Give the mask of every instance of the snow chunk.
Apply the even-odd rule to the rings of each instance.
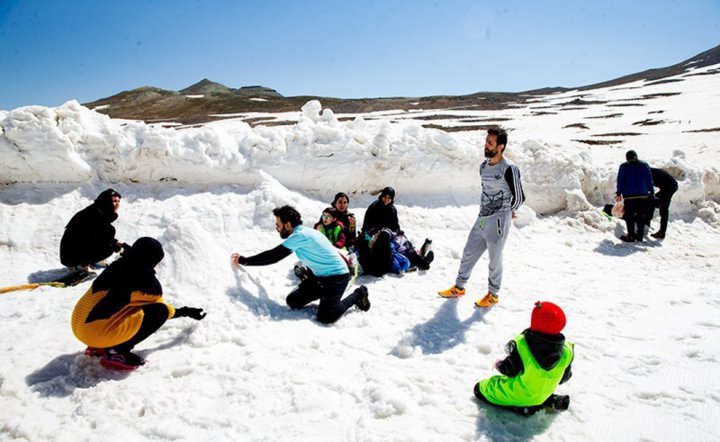
[[[526,227],[532,224],[536,221],[537,217],[535,211],[528,206],[523,204],[519,209],[515,211],[515,218],[513,221],[513,226],[520,228]]]
[[[318,121],[320,118],[320,113],[322,109],[322,106],[319,100],[311,100],[306,103],[301,109],[303,116],[313,121]]]

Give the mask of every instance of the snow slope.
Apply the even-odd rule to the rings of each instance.
[[[572,93],[547,97],[529,106],[481,117],[499,119],[512,130],[508,155],[521,167],[528,197],[507,241],[501,302],[489,312],[474,309],[473,302],[486,288],[487,258],[480,259],[464,299],[443,300],[435,294],[453,282],[466,236],[477,213],[483,131],[447,132],[422,127],[425,111],[367,115],[345,123],[313,101],[305,106],[293,126],[251,128],[237,119],[221,121],[198,128],[170,129],[108,118],[70,102],[58,108],[27,107],[0,113],[0,180],[0,287],[59,274],[58,247],[64,224],[110,185],[123,195],[120,217],[115,223],[121,241],[153,235],[165,246],[166,257],[156,270],[171,305],[204,307],[209,315],[202,321],[174,319],[136,349],[149,363],[131,374],[108,371],[83,353],[68,324],[72,308],[91,283],[65,289],[45,288],[0,295],[0,440],[304,440],[321,441],[712,440],[720,438],[720,346],[720,300],[717,283],[720,248],[720,159],[717,132],[687,132],[713,128],[719,105],[717,75],[697,76],[673,83],[584,92],[585,98],[622,100],[655,93],[683,92],[644,100],[646,108],[622,107],[623,117],[591,119],[610,110],[607,103],[535,116],[532,109],[574,99]],[[372,307],[366,314],[354,309],[330,327],[313,321],[314,308],[291,312],[283,302],[295,283],[292,257],[272,266],[232,270],[227,262],[231,252],[256,253],[279,244],[271,209],[282,204],[296,205],[308,225],[315,221],[336,191],[351,191],[351,208],[361,219],[376,190],[387,184],[396,186],[401,226],[415,243],[432,237],[437,258],[430,271],[357,280],[369,288]],[[566,336],[577,345],[572,380],[557,390],[572,397],[570,411],[523,418],[476,403],[471,393],[475,381],[490,375],[508,340],[528,326],[534,300],[558,302],[568,314]],[[625,227],[602,217],[596,208],[612,197],[615,171],[630,146],[654,165],[666,166],[681,180],[666,240],[624,245],[616,238]],[[591,134],[641,132],[631,124],[660,109],[665,123],[642,127],[643,135],[625,136],[619,145],[589,145],[572,139],[590,139]],[[463,110],[459,117],[432,120],[448,126],[482,116],[477,111]],[[562,127],[584,121],[590,129]]]

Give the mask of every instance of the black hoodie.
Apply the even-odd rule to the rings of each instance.
[[[127,249],[123,257],[112,263],[94,282],[92,286],[93,292],[108,290],[107,295],[97,303],[88,316],[85,322],[91,322],[95,320],[109,318],[116,313],[130,302],[132,292],[138,291],[151,295],[162,296],[162,287],[155,274],[154,267],[164,258],[164,252],[160,243],[152,238],[144,237],[137,240],[132,247]]]
[[[385,187],[382,191],[378,199],[369,206],[366,212],[363,223],[362,231],[372,235],[383,228],[387,228],[396,233],[400,232],[399,222],[396,209],[394,205],[395,190],[391,187]],[[391,198],[391,203],[386,205],[381,201],[382,197],[388,194]]]
[[[114,189],[107,189],[100,194],[92,204],[74,215],[66,227],[61,241],[60,252],[60,259],[63,265],[70,267],[78,265],[88,265],[100,261],[115,252],[119,251],[115,237],[115,228],[111,225],[118,217],[114,210],[112,198],[119,195]]]
[[[565,338],[562,333],[554,334],[544,334],[527,329],[523,332],[530,351],[535,359],[542,368],[546,370],[550,370],[556,366],[562,355]],[[514,340],[507,343],[506,349],[508,356],[498,364],[497,368],[500,373],[509,377],[513,377],[523,372],[524,367]],[[565,371],[562,379],[561,384],[569,380],[572,375],[570,363]]]

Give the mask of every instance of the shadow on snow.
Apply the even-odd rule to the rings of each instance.
[[[397,349],[404,345],[411,345],[422,350],[423,354],[438,354],[453,348],[458,345],[465,343],[465,334],[474,322],[481,321],[488,310],[475,309],[470,317],[461,321],[458,315],[457,307],[458,303],[456,299],[449,299],[444,302],[431,319],[424,323],[416,325],[410,332],[393,350],[393,354],[398,355]]]
[[[132,372],[106,369],[100,365],[99,358],[88,356],[81,352],[61,355],[48,362],[45,366],[26,376],[25,380],[27,385],[34,391],[44,397],[66,397],[71,395],[76,388],[84,389],[96,386],[100,383],[109,380],[122,380],[128,377]],[[186,341],[190,334],[197,328],[196,323],[186,327],[174,338],[153,348],[135,352],[145,358],[154,352],[171,348],[181,344]]]
[[[542,410],[531,416],[522,416],[511,411],[496,407],[478,400],[473,395],[472,400],[476,403],[478,410],[478,415],[476,421],[476,435],[478,440],[485,438],[494,442],[530,440],[548,430],[558,414],[556,411],[546,410]]]

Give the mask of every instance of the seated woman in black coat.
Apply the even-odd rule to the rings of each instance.
[[[364,273],[379,277],[387,273],[396,272],[393,266],[393,253],[402,249],[401,253],[408,258],[412,266],[425,270],[429,269],[430,265],[434,258],[434,253],[428,250],[429,239],[423,246],[420,254],[405,237],[399,225],[397,211],[394,205],[395,190],[391,187],[385,187],[381,192],[379,198],[368,207],[364,219],[361,233],[358,238],[358,244],[359,260]]]
[[[391,187],[385,187],[381,192],[377,200],[372,203],[368,208],[365,215],[362,228],[362,232],[372,236],[383,228],[387,228],[396,234],[400,233],[397,211],[394,205],[395,190]]]
[[[112,189],[107,189],[100,194],[91,205],[76,213],[67,225],[61,241],[60,250],[60,259],[62,264],[68,267],[80,267],[84,269],[109,257],[114,252],[120,252],[126,245],[115,238],[115,228],[110,224],[117,219],[121,195]]]

